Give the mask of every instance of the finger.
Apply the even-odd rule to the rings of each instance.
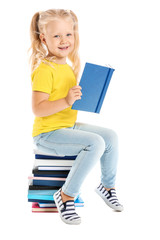
[[[73,91],[73,95],[82,95],[82,92],[80,91]]]
[[[82,95],[77,94],[73,96],[75,97],[73,98],[81,97]]]
[[[73,88],[72,91],[81,91],[81,88]]]
[[[82,98],[79,96],[78,96],[74,99],[79,100]]]
[[[81,91],[82,87],[80,86],[75,86],[71,89],[75,90],[76,89],[80,89]]]

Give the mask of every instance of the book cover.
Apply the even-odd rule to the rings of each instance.
[[[89,112],[100,113],[101,108],[112,76],[114,69],[106,66],[103,66],[90,63],[86,63],[84,69],[79,85],[82,87],[82,97],[80,100],[74,101],[76,102],[72,105],[72,109],[77,110],[85,111]]]

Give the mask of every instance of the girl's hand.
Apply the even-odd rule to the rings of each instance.
[[[77,100],[81,99],[82,94],[81,89],[83,89],[79,86],[75,86],[71,88],[70,88],[68,92],[68,94],[65,99],[70,106],[74,104],[73,103]]]

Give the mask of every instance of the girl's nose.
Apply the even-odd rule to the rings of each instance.
[[[61,43],[66,43],[67,41],[66,37],[65,36],[61,36]]]

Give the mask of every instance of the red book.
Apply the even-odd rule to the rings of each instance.
[[[41,212],[44,213],[42,212],[47,212],[50,213],[48,212],[53,212],[57,213],[58,211],[56,207],[50,207],[40,208],[38,203],[32,203],[32,212],[39,212],[37,213]]]

